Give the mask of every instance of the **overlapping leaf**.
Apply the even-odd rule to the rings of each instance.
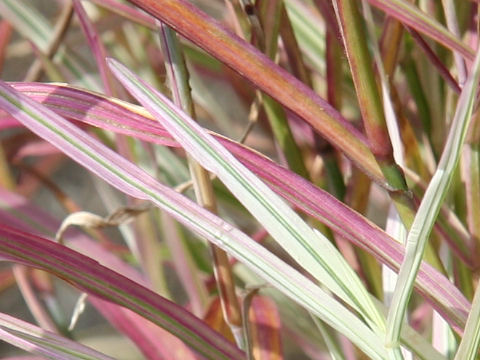
[[[0,107],[7,111],[33,131],[53,144],[94,173],[98,175],[120,190],[134,197],[150,200],[195,232],[222,248],[251,268],[266,280],[348,337],[367,354],[373,358],[380,359],[384,358],[384,350],[379,337],[351,312],[309,280],[232,226],[170,189],[160,184],[140,169],[104,146],[56,114],[16,91],[4,83],[0,83]],[[233,359],[241,355],[223,341],[211,342],[216,339],[211,330],[203,330],[194,337],[191,328],[182,327],[180,320],[172,316],[178,315],[166,310],[167,317],[150,319],[164,325],[164,320],[175,330],[182,328],[188,333],[175,332],[198,351],[211,353],[213,357],[224,358],[228,352]],[[18,239],[14,242],[4,240],[3,252],[22,260],[22,253],[16,249],[11,253],[12,247],[21,242],[25,245],[30,241]],[[128,300],[122,305],[134,305]],[[50,251],[55,248],[54,244],[49,244]],[[152,317],[150,312],[138,311]],[[95,289],[95,285],[90,284],[89,290]],[[50,271],[54,272],[56,268],[52,267]],[[114,298],[118,301],[119,293]]]
[[[325,192],[304,179],[281,167],[259,154],[239,144],[214,134],[216,138],[246,166],[258,176],[269,183],[275,191],[297,208],[325,223],[343,237],[373,254],[378,260],[394,269],[398,269],[405,253],[402,246],[373,224]],[[65,117],[162,145],[179,146],[158,122],[152,120],[144,110],[129,104],[71,87],[58,85],[12,83],[14,87],[34,99],[45,104],[56,112]],[[425,262],[420,269],[416,285],[419,292],[441,313],[447,318],[452,326],[460,333],[462,332],[470,306],[461,293],[443,276]]]
[[[204,13],[186,0],[166,0],[158,2],[139,0],[130,0],[130,2],[138,6],[154,17],[169,25],[179,33],[184,36],[245,77],[263,91],[302,118],[336,147],[343,152],[376,181],[388,187],[388,186],[365,141],[364,135],[346,121],[341,114],[311,89],[272,61],[255,48],[235,35],[216,20]],[[186,22],[181,20],[186,18],[190,20]]]
[[[266,185],[236,159],[219,143],[206,133],[192,120],[163,95],[144,82],[118,62],[110,59],[109,63],[115,75],[124,85],[153,115],[157,117],[184,149],[205,168],[219,177],[235,196],[255,217],[290,255],[301,266],[345,301],[360,311],[366,319],[371,319],[376,327],[382,328],[383,320],[359,278],[327,238],[312,229]]]
[[[162,360],[170,354],[181,354],[182,359],[191,360],[196,359],[196,354],[181,341],[170,333],[135,313],[127,309],[94,296],[88,296],[88,301],[118,330],[130,338],[142,352],[146,358],[153,360]],[[54,236],[62,223],[48,214],[34,206],[30,201],[16,194],[0,188],[0,223],[6,223],[26,231],[40,232],[46,236]],[[152,288],[141,274],[137,270],[123,262],[106,249],[78,231],[70,230],[65,242],[71,248],[96,260],[116,272],[145,287]]]
[[[0,339],[16,346],[24,350],[53,359],[64,360],[70,359],[101,360],[114,360],[112,358],[92,349],[78,343],[15,318],[6,314],[0,313]]]
[[[418,210],[407,238],[406,247],[406,255],[399,273],[399,277],[396,285],[388,318],[388,341],[394,343],[398,340],[404,316],[407,311],[408,302],[413,286],[424,252],[427,243],[434,224],[448,190],[460,158],[463,146],[472,115],[477,93],[480,76],[480,53],[477,53],[471,72],[460,96],[445,146],[437,169],[429,184]]]

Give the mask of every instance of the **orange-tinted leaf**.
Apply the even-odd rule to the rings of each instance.
[[[270,298],[263,296],[255,296],[252,301],[249,311],[250,329],[250,333],[253,351],[254,359],[259,360],[278,360],[283,359],[281,338],[280,334],[281,326],[280,316],[276,305]]]
[[[227,323],[225,322],[221,306],[220,298],[217,295],[211,303],[204,317],[204,322],[228,339],[233,343],[235,342],[233,335]]]
[[[7,289],[15,283],[15,279],[12,272],[10,268],[6,269],[3,269],[0,273],[0,292]]]

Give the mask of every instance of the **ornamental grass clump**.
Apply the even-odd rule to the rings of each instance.
[[[478,3],[473,1],[341,0],[194,0],[58,0],[26,1],[0,0],[0,256],[3,260],[0,302],[19,304],[0,313],[1,356],[17,358],[27,351],[41,358],[66,359],[399,359],[477,359],[480,336],[477,270],[480,264],[480,154],[477,100],[480,72]]]

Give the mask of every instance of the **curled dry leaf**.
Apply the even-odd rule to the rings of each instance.
[[[69,227],[74,225],[89,228],[99,228],[111,226],[117,226],[128,223],[138,216],[151,209],[152,205],[148,203],[141,204],[143,205],[128,207],[121,207],[109,215],[104,217],[85,211],[81,211],[71,214],[64,219],[56,234],[55,239],[58,242],[63,243],[63,238],[64,234]]]

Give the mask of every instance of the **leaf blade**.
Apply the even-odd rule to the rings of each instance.
[[[159,2],[140,0],[128,0],[149,14],[167,24],[184,36],[245,77],[256,86],[302,118],[335,146],[346,154],[359,167],[380,184],[389,187],[365,142],[365,137],[326,101],[320,97],[311,89],[269,59],[255,48],[232,33],[221,24],[185,0],[166,0]],[[190,21],[180,23],[179,20],[186,18]]]
[[[112,59],[107,60],[114,73],[132,95],[159,119],[177,141],[181,143],[185,150],[205,168],[218,176],[235,196],[257,219],[298,264],[308,271],[331,290],[362,313],[365,319],[370,319],[379,329],[383,327],[383,317],[371,300],[370,296],[355,273],[327,239],[322,235],[311,228],[267,186],[237,160],[222,146],[202,130],[200,126],[179,110],[163,95],[144,82],[122,65]]]
[[[375,225],[334,198],[309,182],[252,150],[217,134],[211,133],[247,167],[271,186],[273,190],[298,209],[326,224],[344,238],[375,256],[377,260],[398,271],[404,256],[404,248]],[[42,103],[59,114],[70,119],[131,136],[153,143],[168,146],[179,146],[169,133],[142,108],[114,99],[106,98],[96,94],[64,85],[11,83],[17,90]],[[463,333],[463,329],[469,312],[470,304],[457,288],[442,275],[425,262],[421,266],[415,288],[438,311],[444,316],[459,334]]]
[[[122,191],[140,199],[149,199],[199,235],[207,239],[239,259],[263,278],[272,283],[282,292],[311,311],[351,339],[367,354],[376,359],[384,359],[383,346],[378,336],[347,309],[302,275],[235,228],[172,190],[160,184],[140,169],[101,144],[56,114],[16,91],[4,83],[0,82],[0,107],[11,113],[26,126],[50,142],[94,173]],[[201,342],[193,344],[200,351],[215,351],[218,358],[241,358],[241,352],[220,340],[221,349],[230,353],[225,357],[211,346],[203,347]],[[215,340],[210,330],[198,336],[201,338],[208,335],[210,342]],[[6,252],[12,245],[12,241],[4,241]],[[50,248],[55,248],[56,244],[49,244]],[[14,255],[18,256],[22,253],[17,251]]]
[[[22,349],[39,355],[48,356],[49,358],[62,360],[65,359],[105,360],[113,360],[113,358],[78,343],[65,338],[56,334],[33,325],[0,312],[0,339]]]
[[[431,180],[421,202],[407,238],[405,258],[400,270],[387,321],[388,321],[387,342],[393,345],[397,342],[412,290],[429,236],[434,224],[453,177],[453,173],[459,161],[463,145],[472,114],[480,76],[480,53],[477,53],[471,72],[459,98],[455,114],[449,132],[447,140],[438,167]]]

